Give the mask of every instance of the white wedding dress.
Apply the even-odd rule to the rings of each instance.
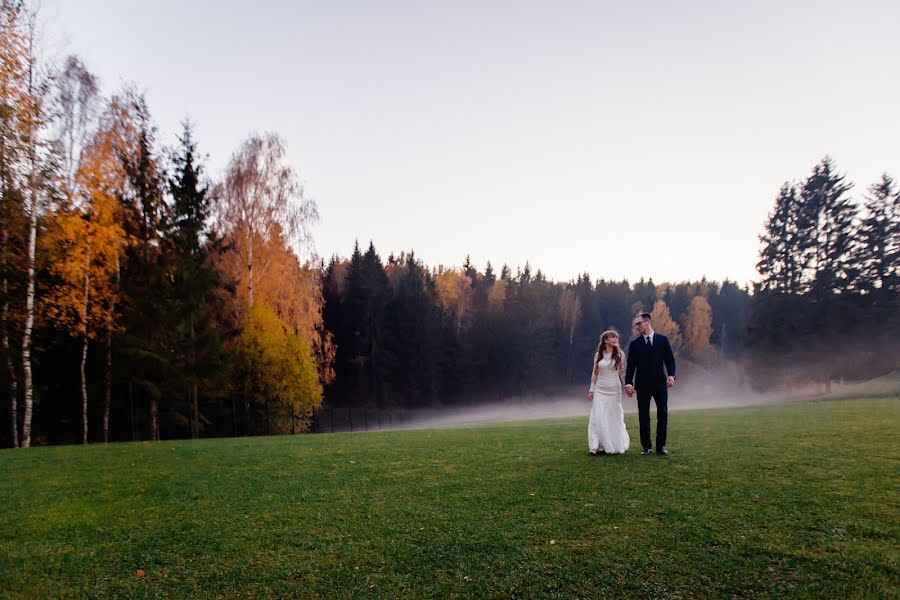
[[[609,454],[622,454],[629,448],[630,440],[624,421],[624,412],[622,406],[622,386],[625,369],[625,359],[623,355],[619,369],[616,368],[611,356],[606,354],[600,359],[598,371],[592,373],[590,390],[593,394],[592,408],[589,422],[588,435],[589,451],[594,452],[602,451]]]

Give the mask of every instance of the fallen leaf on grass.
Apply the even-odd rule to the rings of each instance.
[[[556,540],[554,539],[552,540],[550,540],[550,545],[554,545],[556,544]]]
[[[140,578],[144,577],[145,576],[145,572],[143,569],[140,569],[136,570],[136,576]]]

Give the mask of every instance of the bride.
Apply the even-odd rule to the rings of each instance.
[[[621,404],[622,396],[622,385],[625,373],[625,357],[620,347],[618,334],[611,330],[603,333],[594,358],[591,382],[588,397],[593,403],[589,423],[588,434],[589,450],[591,454],[605,453],[610,454],[622,454],[629,448],[630,439],[624,424],[624,412]]]

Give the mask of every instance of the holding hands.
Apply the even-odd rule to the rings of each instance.
[[[633,397],[635,391],[633,385],[625,385],[625,392],[628,397]],[[668,376],[666,382],[666,388],[671,388],[675,386],[675,376]]]

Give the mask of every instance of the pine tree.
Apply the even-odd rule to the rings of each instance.
[[[383,399],[383,387],[385,371],[382,362],[384,312],[390,287],[384,267],[371,241],[366,253],[361,254],[357,243],[351,256],[346,287],[347,291],[346,304],[349,318],[348,324],[354,336],[352,357],[350,361],[357,366],[356,394],[368,402],[373,401],[379,405]]]
[[[213,262],[213,254],[221,251],[221,242],[216,233],[208,229],[211,213],[209,187],[202,183],[203,170],[198,156],[191,126],[186,122],[183,126],[179,149],[172,158],[174,172],[168,182],[172,203],[171,225],[163,245],[167,249],[171,300],[173,309],[175,359],[180,371],[179,378],[188,386],[191,409],[190,420],[192,438],[199,438],[201,417],[199,408],[200,386],[222,381],[221,365],[225,362],[222,355],[222,345],[217,319],[222,309],[222,292],[226,287]]]
[[[440,321],[437,309],[437,300],[434,283],[424,266],[410,253],[400,264],[400,274],[396,292],[385,309],[385,354],[391,356],[391,364],[386,378],[405,406],[425,405],[434,402],[437,396],[440,376],[440,350],[441,346]]]
[[[774,210],[770,213],[763,235],[759,236],[762,244],[757,270],[762,277],[761,290],[782,293],[796,294],[801,292],[802,275],[798,263],[798,221],[800,217],[800,203],[796,186],[785,181],[776,199]]]
[[[121,272],[123,327],[121,354],[127,361],[127,371],[140,391],[149,399],[149,436],[151,440],[160,440],[160,400],[182,394],[174,366],[173,344],[175,311],[170,286],[170,255],[161,251],[163,234],[169,227],[170,218],[164,198],[164,175],[161,171],[155,147],[155,131],[144,97],[127,88],[120,99],[124,109],[119,117],[120,127],[127,131],[129,142],[123,147],[121,159],[128,183],[123,195],[124,227],[132,241],[128,248]]]
[[[896,188],[894,180],[885,172],[879,182],[871,186],[865,204],[865,212],[860,228],[860,246],[859,257],[861,272],[861,288],[873,294],[882,301],[896,296],[900,288],[900,191]]]
[[[367,294],[365,317],[365,336],[366,348],[369,359],[370,385],[370,393],[376,404],[380,406],[384,400],[385,390],[384,385],[388,369],[387,358],[384,353],[385,332],[384,327],[384,312],[390,297],[390,286],[382,261],[371,241],[363,257],[364,273],[364,278]]]
[[[845,194],[852,188],[852,184],[845,181],[845,176],[837,174],[834,163],[827,155],[814,169],[803,185],[800,192],[802,207],[801,231],[805,240],[798,248],[802,252],[807,249],[805,266],[810,276],[811,288],[815,298],[821,301],[826,299],[832,294],[850,291],[858,278],[858,266],[850,259],[854,249],[855,233],[854,224],[858,211],[857,205]]]

